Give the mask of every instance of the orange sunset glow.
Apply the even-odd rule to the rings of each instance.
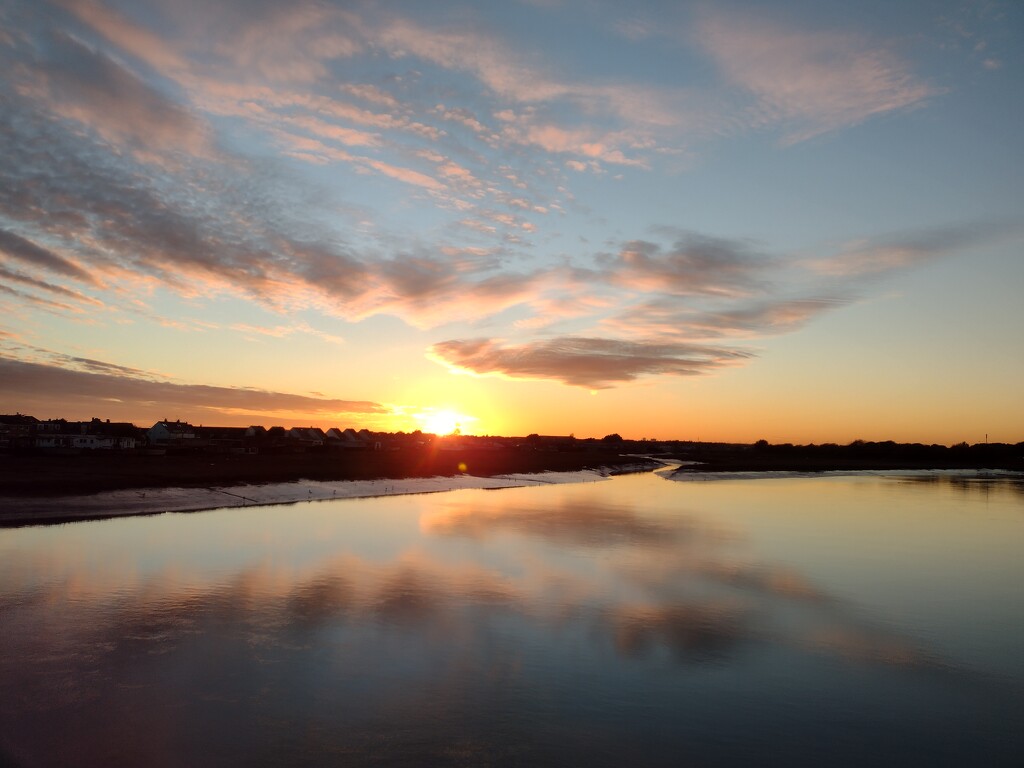
[[[0,393],[5,412],[150,423],[166,418],[229,426],[250,424],[506,435],[539,434],[737,441],[1018,441],[1024,434],[1021,345],[1023,262],[1020,9],[1011,5],[890,8],[850,15],[846,5],[643,4],[601,9],[569,2],[459,8],[451,4],[219,3],[207,6],[146,0],[39,0],[0,8],[0,76],[6,93],[0,130]]]

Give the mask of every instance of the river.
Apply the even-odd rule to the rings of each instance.
[[[1019,480],[937,473],[905,477],[861,475],[672,482],[655,473],[618,477],[601,482],[235,508],[0,530],[0,766],[382,765],[844,765],[1020,766],[1024,755],[1024,488]]]

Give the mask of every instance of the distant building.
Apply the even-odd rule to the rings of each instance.
[[[31,447],[39,420],[34,417],[18,413],[11,415],[0,415],[0,448],[20,448]]]
[[[194,428],[195,436],[194,447],[217,453],[240,453],[245,451],[245,445],[248,432],[248,427],[215,427],[199,426]]]
[[[133,450],[144,441],[144,432],[130,423],[113,423],[108,420],[94,418],[87,422],[79,422],[56,419],[39,422],[34,439],[34,447],[43,450]]]
[[[326,435],[321,429],[312,427],[293,427],[287,432],[288,439],[295,445],[305,448],[315,448],[324,446],[326,439]]]
[[[196,430],[194,426],[186,422],[165,420],[156,422],[147,432],[147,437],[151,446],[170,448],[175,447],[195,447],[197,438]]]
[[[351,428],[346,428],[344,431],[337,428],[332,428],[327,431],[325,436],[328,447],[339,449],[365,449],[369,446],[366,440],[362,438]]]
[[[86,433],[102,437],[109,442],[111,450],[132,450],[140,446],[145,441],[145,433],[133,424],[124,422],[113,422],[93,418],[86,426]]]

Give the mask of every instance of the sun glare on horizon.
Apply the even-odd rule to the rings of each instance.
[[[416,417],[421,421],[423,431],[438,435],[448,435],[454,433],[457,429],[465,432],[468,424],[476,421],[477,418],[448,409],[442,410],[428,410]]]

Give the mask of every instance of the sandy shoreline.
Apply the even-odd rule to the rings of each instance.
[[[115,490],[83,495],[70,495],[51,497],[0,497],[0,526],[6,527],[92,520],[116,517],[198,511],[241,506],[281,505],[302,502],[440,492],[463,489],[499,489],[539,485],[601,481],[624,471],[648,471],[651,466],[638,464],[634,467],[566,472],[521,473],[484,477],[470,475],[440,476],[421,478],[328,481],[308,480],[253,485],[249,484],[203,487],[170,487]]]

